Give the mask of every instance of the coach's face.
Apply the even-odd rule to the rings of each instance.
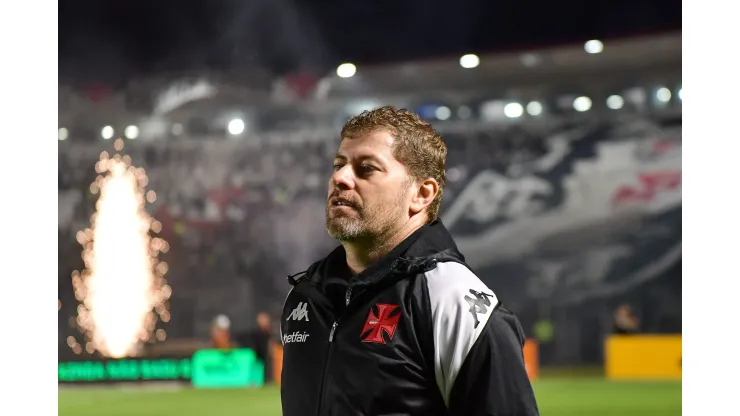
[[[326,226],[330,235],[340,241],[351,241],[388,235],[408,220],[411,197],[411,180],[404,165],[394,157],[392,152],[393,138],[388,132],[380,130],[342,141],[334,160],[334,171],[329,181],[326,214]]]

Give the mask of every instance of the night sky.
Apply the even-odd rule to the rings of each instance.
[[[112,86],[125,84],[129,78],[162,73],[203,69],[230,70],[265,68],[280,75],[300,69],[322,74],[344,61],[362,64],[437,57],[471,52],[482,53],[511,49],[537,47],[592,38],[607,38],[681,29],[681,4],[680,0],[626,1],[603,1],[568,0],[559,2],[499,0],[376,0],[372,1],[330,0],[301,1],[295,0],[64,0],[59,3],[59,74],[61,83],[80,85],[101,82]]]

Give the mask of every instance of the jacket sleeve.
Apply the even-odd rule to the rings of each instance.
[[[533,390],[527,374],[523,358],[524,335],[521,326],[515,316],[505,308],[499,306],[491,315],[484,329],[469,352],[459,372],[451,390],[449,401],[449,415],[535,416],[539,414]]]
[[[464,265],[456,263],[439,263],[436,269],[426,274],[432,321],[435,374],[437,384],[451,416],[534,416],[539,414],[534,394],[526,370],[523,358],[524,333],[516,317],[501,305],[496,295]]]

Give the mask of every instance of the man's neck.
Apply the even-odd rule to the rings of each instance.
[[[345,249],[347,265],[353,274],[359,274],[386,255],[425,224],[423,222],[409,221],[396,231],[389,234],[378,237],[372,240],[345,242],[342,243]]]

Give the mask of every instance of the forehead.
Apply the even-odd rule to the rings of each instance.
[[[393,146],[394,140],[390,132],[383,130],[380,130],[358,135],[352,138],[344,138],[340,144],[337,154],[349,158],[376,157],[390,160],[394,160],[393,153]]]

